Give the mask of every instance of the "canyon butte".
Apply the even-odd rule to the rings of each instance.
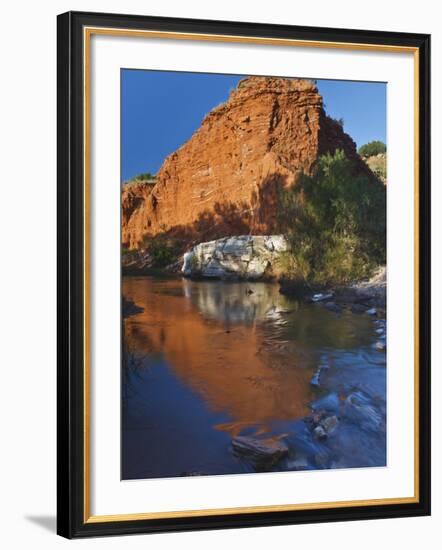
[[[154,182],[131,182],[122,187],[122,245],[128,250],[140,248],[144,239],[164,233],[179,238],[185,246],[233,235],[270,235],[275,232],[277,221],[278,191],[282,188],[295,185],[301,174],[311,174],[320,156],[340,150],[354,163],[355,174],[364,174],[376,181],[375,176],[357,153],[354,141],[343,130],[341,123],[326,115],[322,98],[315,84],[307,80],[265,77],[249,77],[241,80],[226,102],[213,109],[205,118],[190,139],[166,158]]]

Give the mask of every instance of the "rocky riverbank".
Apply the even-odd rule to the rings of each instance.
[[[372,384],[364,371],[355,372],[352,365],[337,365],[323,356],[309,383],[318,397],[309,404],[310,414],[290,425],[278,426],[278,430],[287,432],[277,437],[238,437],[232,441],[232,452],[246,462],[257,471],[306,470],[314,469],[355,467],[366,465],[365,451],[370,448],[374,466],[385,466],[386,411],[385,388],[380,389]],[[317,307],[321,307],[338,314],[371,315],[375,336],[371,348],[380,353],[379,368],[385,368],[386,334],[386,267],[380,267],[371,279],[345,287],[310,294],[306,299]]]
[[[385,317],[386,303],[386,267],[381,265],[370,279],[332,288],[314,289],[305,283],[298,283],[280,276],[282,271],[280,264],[282,255],[289,250],[286,238],[282,235],[255,236],[251,235],[241,235],[200,243],[184,254],[181,272],[185,277],[230,280],[260,280],[272,278],[279,278],[281,293],[289,297],[323,305],[327,309],[339,313],[348,308],[354,313],[367,313],[380,317]],[[175,262],[170,268],[176,268]]]
[[[335,391],[324,394],[310,404],[311,414],[289,425],[279,427],[287,432],[274,437],[238,436],[232,440],[232,453],[250,466],[253,471],[291,471],[376,466],[385,466],[386,462],[385,448],[386,428],[386,403],[384,397],[356,387],[339,392]],[[371,456],[371,463],[367,464],[368,456]]]
[[[306,284],[302,284],[288,280],[281,279],[280,292],[289,297],[315,303],[320,304],[332,311],[339,313],[344,309],[349,309],[354,313],[361,313],[368,312],[381,317],[385,316],[386,304],[386,266],[380,266],[375,272],[371,278],[366,280],[355,282],[351,284],[338,286],[334,288],[318,289],[314,290]]]
[[[294,422],[280,422],[275,425],[273,434],[262,436],[238,436],[232,440],[231,448],[233,455],[239,458],[253,471],[290,471],[373,466],[377,467],[386,465],[385,443],[386,439],[386,396],[384,383],[380,386],[373,381],[374,370],[385,369],[386,333],[386,324],[385,319],[378,318],[373,310],[365,313],[373,316],[373,324],[376,335],[371,346],[373,352],[379,352],[379,361],[361,370],[354,365],[345,363],[338,364],[324,356],[319,363],[310,383],[316,398],[309,403],[310,414]]]
[[[247,471],[288,471],[385,465],[386,412],[385,389],[372,384],[364,370],[351,364],[337,365],[333,360],[323,355],[311,377],[310,384],[315,398],[308,405],[310,413],[297,421],[275,423],[272,430],[261,436],[242,434],[231,439],[231,454],[243,464]],[[228,237],[198,244],[163,271],[175,274],[179,268],[185,277],[196,280],[213,279],[224,281],[254,281],[275,278],[280,255],[287,251],[287,240],[281,235],[256,236],[245,235],[236,237]],[[370,348],[379,358],[376,368],[385,369],[386,335],[386,267],[380,267],[370,279],[345,286],[315,290],[306,285],[301,286],[290,281],[280,281],[280,293],[337,315],[365,315],[371,318],[374,336]],[[125,317],[138,313],[138,306],[132,302],[124,300],[123,313]],[[143,264],[149,266],[149,258],[146,254]],[[372,463],[367,464],[368,455]],[[197,475],[205,475],[204,470]]]
[[[349,309],[354,313],[369,313],[381,318],[385,318],[386,302],[386,267],[381,265],[370,279],[349,284],[321,289],[312,287],[305,283],[285,278],[281,264],[281,258],[288,249],[288,244],[284,235],[240,235],[199,243],[186,252],[176,254],[167,265],[159,268],[155,265],[153,255],[147,250],[141,250],[123,255],[122,263],[124,275],[144,275],[149,274],[176,275],[180,274],[193,279],[215,279],[231,281],[240,280],[279,280],[280,292],[290,298],[318,304],[335,313],[340,313],[345,309]]]

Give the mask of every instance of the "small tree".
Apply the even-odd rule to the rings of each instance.
[[[386,144],[378,140],[375,140],[361,146],[358,151],[359,155],[363,157],[368,157],[377,155],[382,154],[386,152]]]
[[[143,245],[147,250],[152,260],[152,266],[156,268],[163,268],[176,261],[178,253],[178,248],[177,243],[174,239],[170,238],[165,235],[160,234],[154,237],[145,237],[143,240]]]

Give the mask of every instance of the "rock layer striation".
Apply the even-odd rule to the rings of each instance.
[[[177,150],[166,158],[157,175],[155,186],[141,185],[137,187],[124,186],[122,196],[123,219],[122,236],[123,245],[130,249],[138,247],[145,236],[152,237],[160,233],[174,233],[187,242],[198,242],[230,235],[251,234],[271,234],[276,232],[278,189],[294,184],[301,173],[310,173],[320,155],[342,149],[348,157],[354,159],[357,171],[371,173],[357,154],[355,143],[344,131],[341,124],[326,115],[322,98],[314,83],[306,80],[266,77],[248,77],[241,81],[226,102],[213,109],[204,119],[199,129]]]

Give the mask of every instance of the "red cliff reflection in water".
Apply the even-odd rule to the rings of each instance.
[[[308,414],[312,395],[310,381],[325,349],[345,350],[367,343],[369,321],[361,316],[339,317],[321,308],[289,301],[278,293],[278,285],[263,283],[230,283],[142,277],[123,277],[123,296],[144,310],[124,320],[124,350],[136,367],[123,365],[122,479],[186,475],[197,473],[211,474],[250,471],[231,454],[231,439],[238,435],[283,436],[284,425]]]
[[[294,419],[306,414],[310,393],[311,361],[302,350],[291,349],[291,354],[286,353],[289,342],[282,341],[270,331],[284,321],[283,299],[275,285],[202,282],[167,280],[159,282],[149,279],[125,278],[123,288],[123,295],[145,309],[143,313],[125,319],[126,346],[131,352],[142,355],[162,352],[175,375],[203,397],[209,409],[215,412],[225,412],[232,420],[216,428],[228,430],[231,436],[237,435],[244,426],[253,425],[263,432],[270,421]]]

